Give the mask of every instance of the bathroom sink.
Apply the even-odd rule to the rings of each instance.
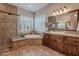
[[[48,31],[51,33],[63,34],[67,33],[65,32],[67,31]]]

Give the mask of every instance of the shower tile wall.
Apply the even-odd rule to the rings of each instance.
[[[13,15],[9,15],[6,13],[0,12],[0,52],[5,51],[3,50],[10,49],[8,48],[12,46],[11,38],[15,36],[16,36],[17,31],[16,28],[17,30],[16,25],[17,25],[16,22],[17,16]],[[17,13],[17,8],[14,6],[7,4],[1,4],[0,2],[0,11],[3,11],[15,14]]]

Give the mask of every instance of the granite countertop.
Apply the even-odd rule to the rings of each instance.
[[[46,32],[43,33],[47,33],[50,34],[61,35],[66,36],[75,37],[79,38],[79,32],[75,31],[50,31]]]

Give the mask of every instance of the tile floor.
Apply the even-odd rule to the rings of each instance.
[[[18,48],[12,50],[4,53],[0,53],[1,56],[66,56],[63,54],[58,52],[47,47],[42,45],[32,45],[34,46],[30,45],[32,46],[28,45],[30,46],[25,46]]]

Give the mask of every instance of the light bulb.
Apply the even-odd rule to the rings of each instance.
[[[64,10],[65,13],[67,11],[65,7]]]
[[[62,12],[62,8],[60,8],[60,14],[64,13]]]
[[[56,15],[55,10],[54,10],[53,14]]]
[[[56,14],[58,15],[59,13],[57,8]]]
[[[58,11],[56,13],[58,16]]]
[[[53,14],[56,15],[55,11]]]
[[[64,10],[63,8],[64,12],[67,12],[67,9],[64,5]]]

